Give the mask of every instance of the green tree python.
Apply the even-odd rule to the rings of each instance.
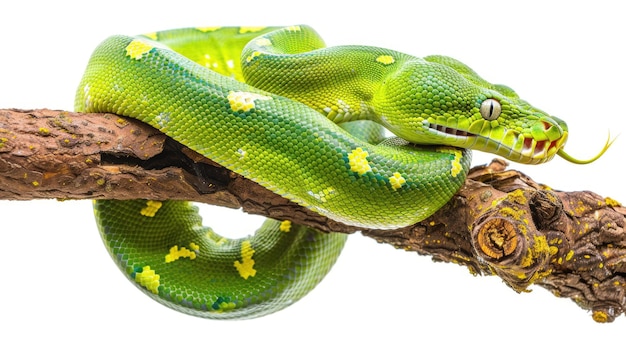
[[[419,58],[387,49],[364,46],[327,47],[315,31],[305,25],[280,28],[212,27],[170,30],[133,37],[112,36],[96,47],[77,91],[74,109],[83,112],[108,112],[144,121],[187,147],[278,194],[327,217],[347,224],[372,228],[395,228],[414,224],[441,208],[463,184],[471,161],[471,149],[487,151],[516,162],[538,164],[559,155],[573,162],[581,162],[562,151],[568,135],[566,123],[526,103],[509,87],[487,83],[469,67],[452,58],[437,55]],[[139,288],[164,305],[191,315],[220,319],[253,318],[277,311],[300,299],[320,281],[332,267],[346,240],[345,233],[324,233],[285,221],[267,220],[253,236],[227,240],[203,225],[195,207],[185,201],[97,200],[93,209],[103,241],[118,266]],[[385,129],[396,135],[385,139]]]

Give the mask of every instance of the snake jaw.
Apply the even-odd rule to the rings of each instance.
[[[470,137],[476,137],[477,135],[469,132],[458,129],[453,128],[440,125],[432,123],[428,123],[427,127],[430,131],[436,133],[440,135],[448,136],[465,137],[465,138]]]
[[[506,158],[512,161],[527,164],[537,164],[544,163],[552,159],[555,155],[564,153],[561,150],[567,140],[568,134],[567,130],[559,130],[558,137],[551,140],[541,136],[525,135],[513,130],[505,130],[500,138],[497,138],[492,135],[481,135],[450,127],[444,126],[429,122],[425,122],[424,126],[430,133],[438,139],[445,138],[445,142],[453,146],[464,147],[492,153]],[[546,130],[555,125],[545,125],[542,121],[542,125]]]
[[[520,151],[515,152],[514,148],[511,149],[512,154],[516,154],[515,158],[510,158],[513,160],[521,163],[532,164],[537,164],[544,163],[552,159],[563,147],[567,139],[567,133],[565,130],[559,139],[553,140],[538,140],[531,137],[529,138],[520,137],[522,147]]]

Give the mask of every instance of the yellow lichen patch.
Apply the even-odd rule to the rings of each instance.
[[[499,210],[499,214],[500,214],[504,216],[510,217],[514,219],[519,221],[525,213],[525,211],[521,210],[517,210],[513,208],[509,207],[503,207]]]
[[[131,57],[133,59],[138,60],[142,58],[144,54],[147,54],[151,49],[152,51],[153,46],[139,39],[134,39],[126,48],[126,55]]]
[[[157,40],[158,38],[158,36],[156,32],[152,32],[148,33],[142,34],[146,37],[152,40]]]
[[[119,119],[118,117],[115,123],[115,124],[122,128],[128,125],[130,123],[125,119],[120,117]]]
[[[534,249],[535,253],[534,257],[539,257],[541,253],[550,253],[551,251],[550,247],[547,241],[547,237],[538,235],[534,237],[533,251]]]
[[[205,27],[196,27],[195,29],[200,31],[203,32],[212,32],[217,30],[221,28],[222,27],[216,26],[209,26]]]
[[[399,173],[397,172],[395,172],[392,177],[389,178],[390,183],[393,189],[396,190],[402,187],[406,182],[405,178]]]
[[[521,267],[529,267],[534,263],[536,259],[544,255],[545,253],[550,254],[550,248],[548,244],[547,240],[545,236],[535,236],[533,246],[527,251],[525,256],[522,260],[520,264]]]
[[[255,107],[255,100],[271,100],[271,97],[254,93],[246,92],[240,92],[230,91],[227,97],[231,108],[234,111],[247,112]]]
[[[254,51],[253,53],[249,55],[246,59],[246,62],[249,63],[257,57],[261,55],[262,53],[258,51]]]
[[[616,200],[609,197],[606,197],[604,200],[606,204],[607,205],[611,207],[620,207],[621,205],[621,203]]]
[[[39,134],[44,135],[42,136],[46,136],[50,134],[50,133],[49,129],[44,127],[40,127],[39,130]]]
[[[239,32],[241,34],[249,33],[253,33],[261,31],[267,27],[263,26],[248,26],[246,27],[240,27]]]
[[[570,250],[567,254],[565,258],[566,262],[567,261],[571,260],[574,254],[574,251],[572,250]]]
[[[263,47],[266,46],[271,46],[272,44],[272,42],[267,38],[264,37],[260,38],[255,41],[256,45]]]
[[[38,181],[34,181],[33,180],[32,185],[36,187],[40,185]]]
[[[563,241],[562,238],[554,238],[549,241],[549,244],[553,245],[558,244],[562,244]]]
[[[136,273],[135,277],[135,281],[139,284],[144,287],[149,291],[155,294],[158,294],[158,288],[160,284],[160,275],[156,274],[156,272],[149,267],[151,266],[144,266],[142,272]]]
[[[359,147],[351,151],[348,155],[349,164],[352,171],[356,172],[360,175],[362,175],[369,171],[371,171],[371,167],[366,159],[369,154],[368,152]]]
[[[168,254],[165,257],[165,261],[166,263],[170,263],[175,261],[181,258],[188,258],[192,260],[196,258],[196,252],[188,249],[184,247],[181,247],[180,250],[176,244],[175,246],[171,247]],[[192,243],[191,242],[190,246],[195,245],[196,248],[198,246]]]
[[[148,200],[146,203],[146,207],[145,207],[140,211],[141,215],[149,217],[154,217],[157,212],[161,207],[162,206],[162,202],[158,201]]]
[[[253,267],[255,263],[254,259],[251,258],[256,250],[252,249],[250,241],[247,240],[242,242],[241,249],[241,261],[235,261],[234,265],[238,272],[241,277],[247,280],[250,276],[255,277],[256,271]]]
[[[283,220],[285,221],[282,221],[279,227],[279,230],[282,232],[289,232],[291,229],[291,221],[287,220]]]
[[[578,200],[580,201],[577,201],[576,206],[574,209],[574,210],[578,215],[582,215],[591,209],[582,201]]]
[[[508,194],[508,198],[517,203],[522,205],[527,203],[527,200],[522,189],[517,189]]]
[[[554,246],[549,246],[550,254],[552,256],[556,255],[557,254],[559,250],[558,247]]]
[[[395,62],[395,59],[390,55],[381,55],[376,58],[376,61],[385,65],[387,65],[391,64]]]
[[[518,230],[523,234],[526,235],[528,233],[528,229],[527,226],[524,225],[520,223],[520,224],[517,225]]]
[[[604,323],[608,322],[609,318],[606,312],[600,310],[596,310],[592,312],[592,317],[594,321],[600,323]]]

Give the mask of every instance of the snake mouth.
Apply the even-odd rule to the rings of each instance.
[[[469,132],[453,128],[440,125],[432,123],[431,122],[428,126],[429,129],[438,133],[443,134],[447,136],[466,137],[477,137],[477,135]]]
[[[508,159],[512,161],[527,164],[539,164],[551,160],[564,145],[567,139],[567,133],[563,132],[557,139],[551,140],[547,139],[543,140],[536,139],[529,135],[525,135],[513,130],[509,130],[503,131],[499,137],[495,137],[493,134],[488,136],[476,134],[458,129],[431,123],[426,126],[430,132],[440,137],[446,138],[445,143],[454,146],[474,149],[491,153]]]
[[[534,164],[544,163],[552,159],[563,146],[567,138],[566,136],[560,138],[556,140],[536,140],[532,138],[525,138],[521,136],[519,138],[523,140],[521,150],[518,151],[513,148],[510,148],[511,152],[511,157],[507,157],[510,159],[521,163]]]
[[[537,141],[531,138],[524,139],[522,150],[519,152],[523,155],[529,157],[540,157],[546,154],[550,154],[550,151],[554,150],[554,154],[558,150],[561,139],[552,141],[546,140]]]

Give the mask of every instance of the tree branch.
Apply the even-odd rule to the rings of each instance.
[[[517,171],[507,170],[505,161],[496,160],[487,166],[472,168],[465,185],[449,203],[428,219],[409,227],[393,230],[373,230],[344,225],[307,210],[206,159],[141,122],[111,114],[81,114],[62,111],[40,110],[0,110],[0,199],[27,200],[45,198],[74,199],[130,199],[141,198],[157,200],[174,199],[195,201],[233,208],[241,208],[246,212],[311,226],[324,231],[353,232],[359,230],[365,235],[406,250],[432,256],[434,260],[466,265],[473,274],[498,275],[515,291],[524,292],[533,284],[547,288],[557,296],[570,298],[583,308],[591,311],[595,322],[610,322],[626,311],[626,209],[614,200],[588,192],[559,192],[539,184]]]

